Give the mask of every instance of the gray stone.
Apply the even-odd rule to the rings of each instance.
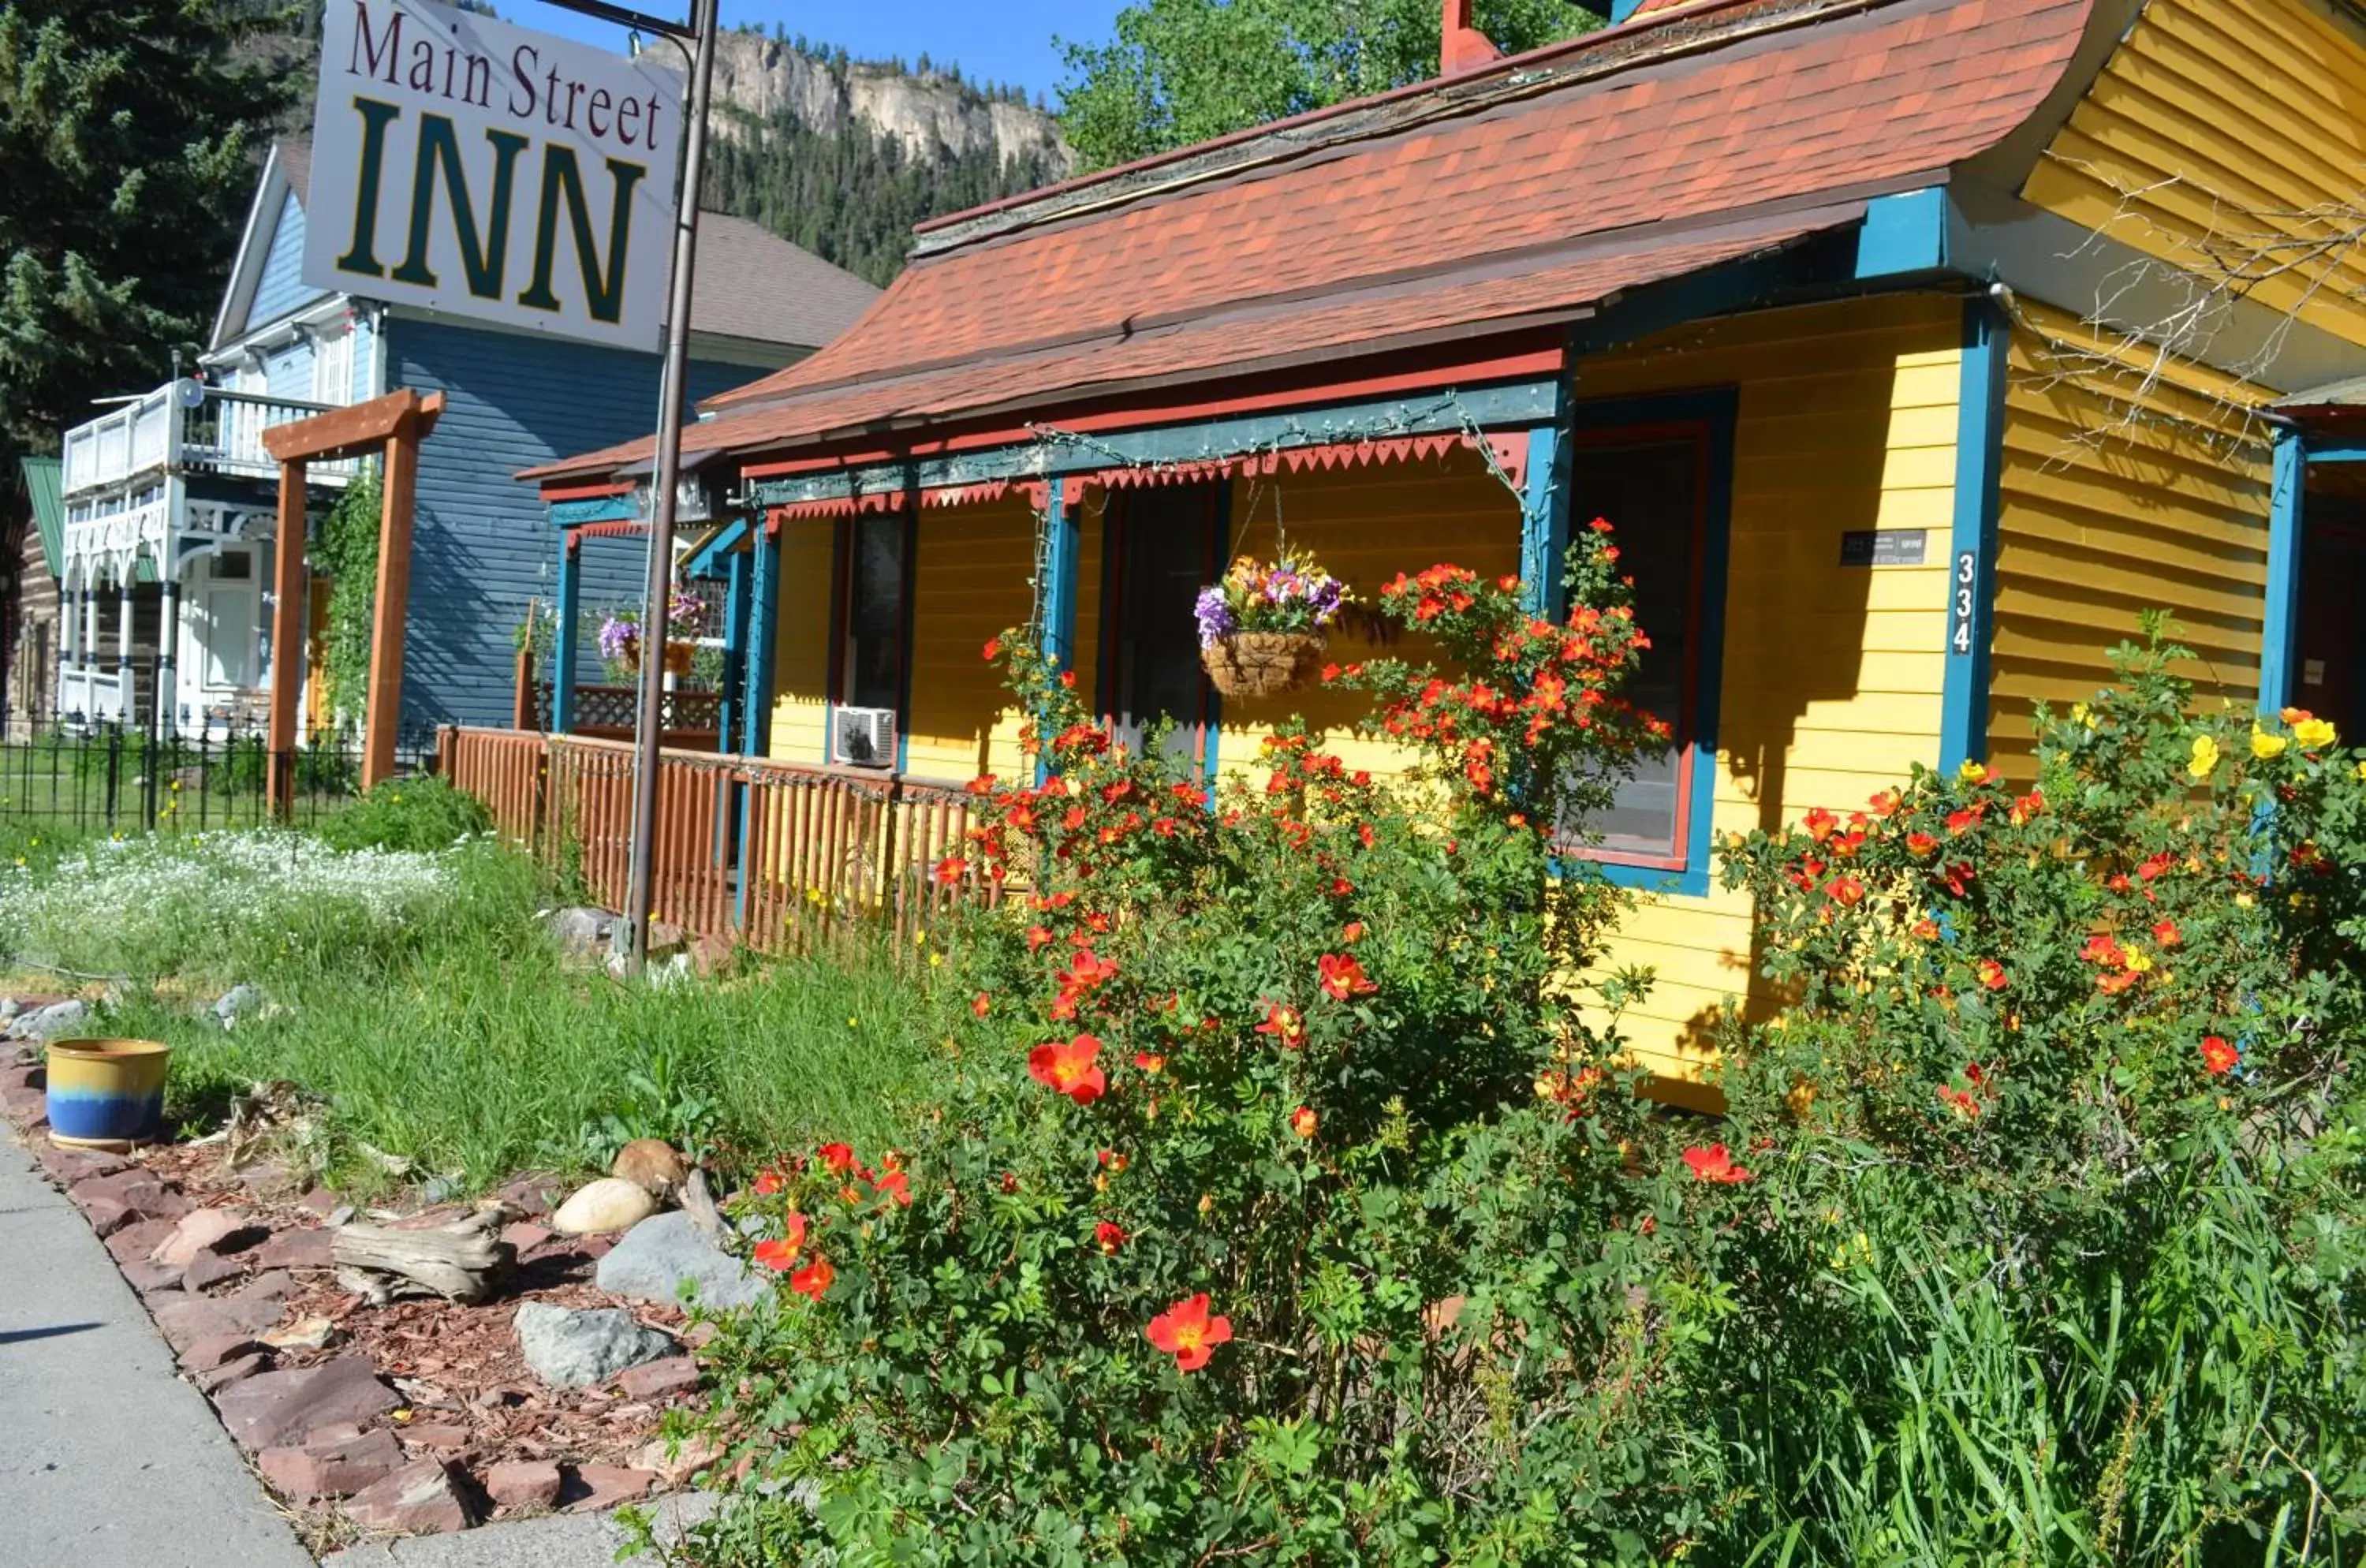
[[[761,1298],[769,1287],[744,1262],[717,1247],[698,1231],[688,1213],[675,1211],[656,1214],[634,1226],[598,1263],[595,1279],[599,1288],[613,1294],[670,1306],[679,1303],[679,1287],[686,1280],[695,1284],[697,1302],[705,1306],[728,1309],[749,1305]]]
[[[574,1310],[529,1302],[517,1308],[513,1320],[526,1362],[538,1375],[555,1385],[580,1387],[596,1385],[632,1367],[676,1354],[678,1346],[670,1336],[641,1325],[624,1309]]]
[[[23,1010],[22,1005],[13,997],[0,998],[0,1021],[11,1021],[17,1017]]]
[[[225,1030],[234,1029],[240,1022],[261,1008],[265,998],[260,988],[251,983],[242,983],[234,986],[213,1004],[211,1010],[214,1017]]]
[[[554,911],[549,919],[549,931],[563,954],[579,959],[604,959],[613,940],[619,917],[606,911],[588,907],[569,907]]]
[[[91,1016],[88,1004],[77,999],[72,999],[53,1004],[16,1020],[15,1031],[20,1038],[46,1041],[69,1031],[84,1027]]]

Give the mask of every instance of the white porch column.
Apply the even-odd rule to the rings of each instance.
[[[95,667],[98,642],[98,610],[95,571],[86,564],[82,592],[82,634],[77,644],[77,660],[85,670]]]
[[[163,573],[160,609],[159,641],[154,695],[157,734],[168,739],[177,732],[177,650],[180,613],[180,584],[176,574]]]

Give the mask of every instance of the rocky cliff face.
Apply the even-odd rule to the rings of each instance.
[[[1063,175],[1073,167],[1073,157],[1048,115],[1024,105],[989,101],[950,77],[939,73],[910,74],[888,66],[855,62],[839,66],[808,57],[784,42],[755,33],[728,32],[717,40],[715,84],[717,98],[762,121],[785,114],[820,135],[835,135],[851,122],[896,139],[916,158],[992,149],[1000,161],[1037,153]]]

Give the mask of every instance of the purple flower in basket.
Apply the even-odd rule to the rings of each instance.
[[[1327,577],[1306,582],[1303,595],[1313,614],[1314,624],[1320,626],[1326,624],[1338,611],[1344,597],[1344,585],[1339,580]]]
[[[600,656],[604,661],[614,663],[631,658],[637,649],[640,640],[640,628],[636,619],[612,615],[605,618],[598,630],[596,641]]]
[[[1194,614],[1203,648],[1211,646],[1222,638],[1234,633],[1239,627],[1222,585],[1203,589],[1195,600]]]

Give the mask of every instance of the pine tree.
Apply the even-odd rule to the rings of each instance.
[[[293,84],[254,47],[277,20],[245,0],[0,0],[0,471],[13,472],[17,453],[54,450],[61,426],[87,417],[94,398],[162,381],[175,346],[194,350],[222,288],[254,181],[254,152],[288,101]]]

